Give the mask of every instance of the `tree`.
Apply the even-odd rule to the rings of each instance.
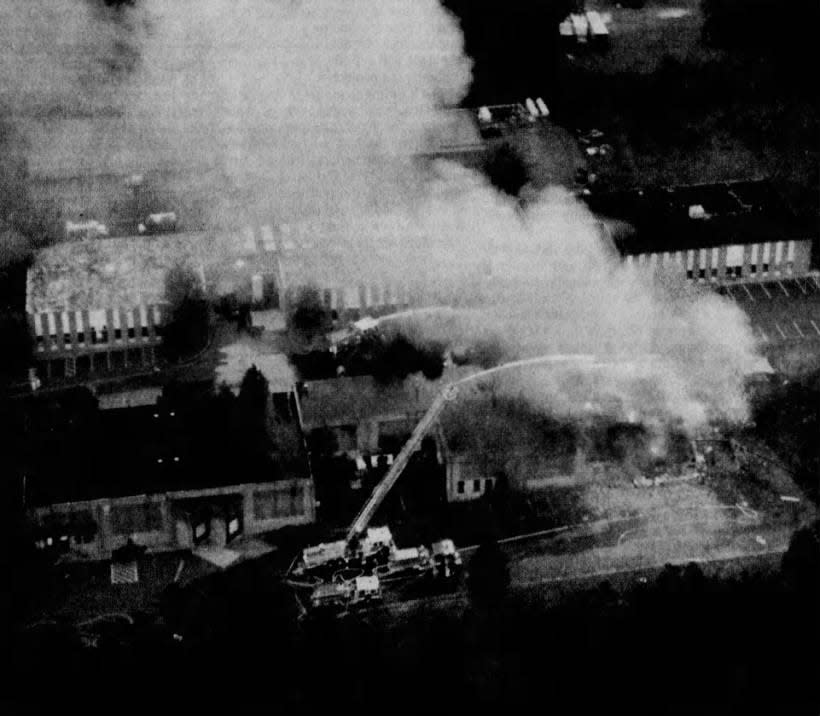
[[[299,289],[295,298],[288,316],[289,326],[307,340],[311,340],[329,329],[331,324],[330,314],[323,302],[319,289],[314,286],[305,286]]]
[[[805,597],[813,598],[816,606],[816,600],[820,592],[820,521],[815,521],[812,525],[801,528],[792,535],[788,549],[782,560],[782,571],[787,583],[796,591]]]
[[[813,34],[820,16],[820,5],[814,0],[793,0],[786,5],[778,0],[756,0],[752,2],[739,2],[735,0],[701,0],[701,9],[704,17],[703,34],[707,43],[758,58],[763,56],[778,62],[783,68],[799,72],[804,61],[816,57],[817,49]],[[788,17],[800,19],[789,24],[789,33],[772,32],[772,23],[783,17],[785,12]],[[804,85],[803,79],[793,78]]]
[[[163,351],[170,360],[178,360],[191,355],[202,349],[207,343],[210,333],[210,309],[198,277],[190,267],[183,264],[177,264],[168,271],[165,282],[165,299],[168,306],[169,320],[165,327],[163,338]]]
[[[484,167],[485,172],[491,183],[498,189],[512,197],[517,197],[521,189],[529,180],[527,167],[520,153],[506,142],[490,155]]]
[[[471,599],[477,606],[491,608],[499,606],[506,594],[510,583],[510,577],[507,557],[503,553],[495,539],[485,539],[479,547],[470,562],[467,584]]]
[[[256,366],[252,365],[245,374],[241,383],[238,401],[241,432],[252,452],[266,452],[272,447],[269,430],[269,424],[272,419],[272,412],[268,381],[262,373]]]
[[[28,327],[24,316],[19,314],[2,312],[0,316],[0,333],[3,337],[3,349],[0,353],[0,377],[6,377],[12,379],[21,377],[27,367],[31,364],[32,350]]]

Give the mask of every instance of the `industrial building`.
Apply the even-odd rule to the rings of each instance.
[[[377,269],[379,257],[350,241],[351,227],[327,220],[277,224],[271,220],[240,224],[232,231],[190,232],[66,241],[39,251],[27,273],[26,310],[40,378],[82,378],[131,367],[144,368],[156,365],[166,316],[165,281],[169,269],[182,264],[197,273],[209,299],[233,294],[257,307],[288,310],[301,287],[315,286],[337,320],[354,320],[365,314],[382,314],[421,304],[425,299],[422,286],[396,274],[390,277]],[[384,249],[381,266],[391,263],[389,250]],[[361,279],[368,267],[372,267],[372,279]],[[394,243],[402,243],[405,237],[393,237]]]
[[[24,499],[38,548],[81,558],[106,558],[129,540],[152,550],[190,549],[201,546],[222,547],[237,538],[315,521],[316,508],[313,483],[304,453],[283,460],[278,457],[262,459],[243,454],[240,444],[230,456],[217,447],[218,440],[230,441],[237,436],[225,427],[229,414],[219,411],[218,399],[201,400],[180,394],[153,399],[156,389],[129,390],[122,402],[105,395],[97,402],[86,392],[49,410],[47,404],[31,413],[31,460],[27,463],[23,479]],[[278,418],[279,430],[291,430],[298,436],[299,425],[290,404],[296,399],[293,393],[270,396],[269,411]]]
[[[36,546],[40,549],[70,554],[80,558],[105,559],[130,540],[153,551],[191,549],[204,545],[222,547],[243,535],[254,535],[288,526],[314,522],[315,504],[312,480],[302,478],[273,482],[240,483],[219,487],[167,491],[149,494],[136,494],[69,501],[34,507],[28,511],[33,526]]]
[[[580,45],[590,45],[594,47],[606,47],[610,36],[605,17],[597,11],[586,11],[569,14],[559,25],[559,35],[566,50],[573,50]]]
[[[424,380],[409,379],[401,384],[379,385],[371,375],[312,381],[304,385],[301,395],[302,427],[306,434],[319,429],[330,429],[335,436],[339,452],[357,453],[365,458],[385,452],[395,454],[429,407],[440,389],[440,385]]]
[[[165,300],[165,278],[169,269],[178,264],[188,265],[203,276],[211,242],[206,234],[190,233],[162,237],[101,239],[60,243],[39,252],[28,272],[26,290],[26,308],[36,359],[43,378],[85,376],[131,366],[153,366],[157,361],[156,348],[161,343]]]
[[[303,427],[306,435],[318,430],[330,430],[336,441],[337,451],[354,457],[361,471],[372,465],[392,465],[394,458],[442,390],[443,385],[471,373],[473,369],[465,368],[459,369],[451,368],[441,380],[436,382],[411,378],[399,384],[380,385],[370,375],[309,382],[305,387],[301,400]],[[478,498],[491,488],[495,481],[494,475],[481,475],[477,482],[464,476],[472,469],[472,461],[449,447],[443,429],[438,426],[430,431],[429,438],[434,441],[438,464],[444,466],[446,476],[444,493],[448,501],[461,501]]]
[[[807,274],[812,268],[812,247],[817,228],[812,222],[797,215],[769,181],[750,181],[654,189],[643,189],[607,194],[591,194],[586,199],[592,210],[602,217],[605,232],[621,253],[626,263],[674,273],[691,282],[723,284],[745,281],[764,281]]]

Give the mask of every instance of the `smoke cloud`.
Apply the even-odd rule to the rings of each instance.
[[[469,91],[471,66],[457,21],[435,0],[179,0],[148,0],[114,11],[89,2],[31,0],[3,3],[0,18],[5,42],[24,46],[23,58],[0,69],[0,104],[15,117],[31,163],[41,168],[106,166],[131,172],[166,166],[186,174],[179,189],[205,198],[214,227],[249,221],[251,213],[298,225],[310,217],[315,248],[300,270],[305,281],[422,282],[430,300],[447,302],[457,310],[411,322],[414,330],[454,345],[491,337],[500,339],[511,359],[551,353],[589,353],[608,363],[591,369],[568,365],[523,369],[495,378],[502,389],[521,394],[544,410],[563,412],[597,397],[617,396],[626,410],[678,419],[693,429],[712,416],[744,419],[743,377],[755,360],[755,343],[742,311],[714,294],[690,289],[676,279],[622,266],[586,209],[559,188],[547,189],[525,209],[494,190],[480,174],[445,161],[421,168],[412,156],[429,148],[429,137],[453,119],[441,109],[458,103]]]
[[[368,208],[389,206],[400,193],[413,192],[417,179],[410,163],[413,155],[424,148],[427,136],[442,119],[436,108],[457,103],[469,85],[470,63],[462,53],[462,39],[454,19],[434,1],[368,0],[241,1],[207,0],[198,3],[145,1],[139,8],[149,26],[141,51],[142,61],[126,100],[133,142],[141,145],[143,155],[176,165],[218,170],[226,174],[234,191],[231,204],[215,196],[220,211],[234,210],[236,203],[286,221],[309,216],[357,215]]]

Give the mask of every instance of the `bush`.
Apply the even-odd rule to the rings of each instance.
[[[31,363],[32,350],[28,327],[24,316],[16,313],[0,313],[0,333],[3,337],[3,349],[0,353],[0,377],[19,378]]]
[[[494,607],[499,605],[505,597],[510,583],[510,577],[507,557],[501,550],[497,542],[493,539],[487,539],[480,546],[471,560],[467,584],[471,599],[476,605],[483,607]]]

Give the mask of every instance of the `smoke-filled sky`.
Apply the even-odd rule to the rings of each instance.
[[[549,189],[524,212],[474,172],[443,161],[423,170],[411,160],[445,118],[441,107],[457,105],[470,88],[471,66],[457,21],[435,0],[144,0],[117,12],[85,0],[4,0],[0,6],[0,34],[7,47],[0,68],[0,104],[24,142],[32,170],[48,173],[79,167],[134,172],[164,164],[203,175],[217,168],[226,173],[235,191],[207,196],[215,224],[225,223],[229,211],[257,212],[287,223],[318,217],[335,221],[334,246],[322,246],[323,236],[307,268],[318,276],[345,274],[344,279],[370,281],[376,276],[422,282],[474,310],[450,314],[446,322],[426,320],[423,330],[467,342],[476,335],[499,334],[511,356],[580,352],[609,356],[660,356],[652,365],[628,363],[594,378],[599,390],[615,393],[640,410],[667,413],[695,426],[710,412],[743,418],[742,377],[754,358],[754,340],[741,310],[712,294],[697,294],[675,283],[623,267],[599,236],[586,209],[558,188]],[[590,382],[557,370],[519,373],[515,387],[540,405],[560,408],[580,399]],[[190,192],[213,191],[213,185],[191,177]],[[349,260],[338,261],[339,247]]]

